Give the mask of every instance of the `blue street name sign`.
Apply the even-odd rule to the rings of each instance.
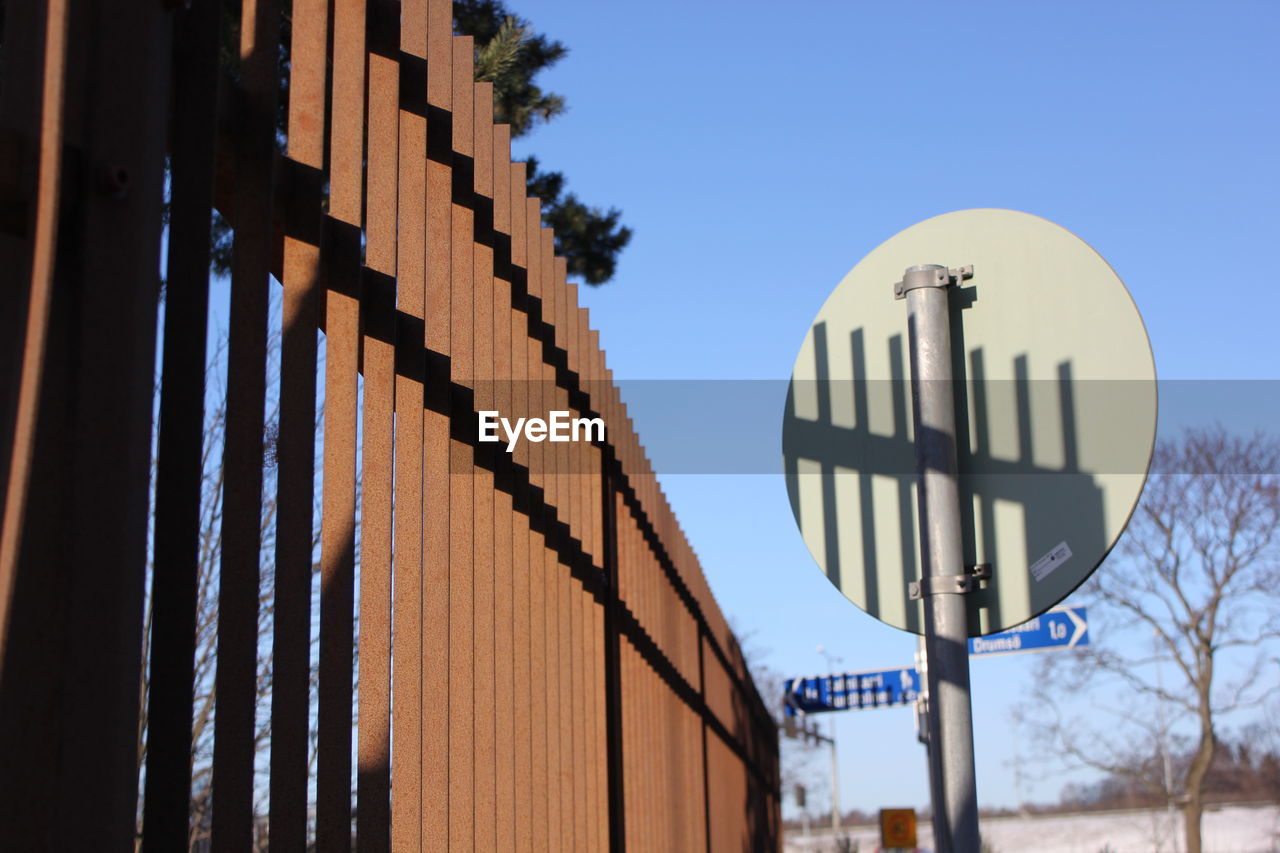
[[[894,670],[837,674],[789,679],[784,686],[786,715],[897,706],[908,704],[915,700],[920,688],[919,675],[913,667]]]
[[[1007,631],[969,639],[969,655],[992,655],[1051,650],[1089,644],[1086,607],[1069,607],[1049,611]]]

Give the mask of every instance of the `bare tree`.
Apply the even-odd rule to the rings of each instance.
[[[1199,853],[1206,778],[1219,743],[1215,728],[1230,714],[1259,708],[1279,684],[1275,641],[1280,635],[1277,547],[1280,538],[1280,440],[1268,435],[1241,437],[1213,428],[1187,431],[1179,441],[1158,445],[1144,494],[1115,555],[1102,566],[1075,599],[1089,606],[1094,644],[1066,654],[1044,656],[1031,700],[1020,715],[1045,744],[1071,763],[1134,779],[1157,797],[1182,805],[1187,853]],[[1087,696],[1092,706],[1085,715],[1058,705],[1063,695]],[[1175,759],[1167,747],[1171,737],[1186,745]]]
[[[192,768],[188,850],[204,850],[211,831],[213,742],[216,695],[218,600],[223,494],[222,442],[225,431],[225,392],[217,387],[208,397],[215,402],[206,412],[202,453],[202,472],[198,556],[195,654],[193,661],[194,698],[192,710]],[[273,628],[276,509],[274,481],[276,424],[277,411],[268,411],[264,439],[264,481],[260,536],[261,569],[258,606],[257,721],[253,738],[259,773],[265,773],[270,743],[270,726],[267,712],[270,706],[272,662],[270,640]],[[150,659],[151,605],[149,582],[143,630],[143,651],[140,677],[141,707],[137,733],[137,758],[140,778],[146,761]],[[225,353],[225,345],[212,354],[207,371],[208,382],[217,384]],[[259,829],[264,828],[267,807],[265,786],[259,786],[254,807]],[[271,365],[278,353],[279,334],[270,338]],[[138,839],[136,847],[141,847],[142,803],[138,805]],[[266,849],[266,832],[256,831],[258,847]],[[314,766],[315,726],[312,720],[311,761]],[[313,534],[313,553],[318,545],[318,528]],[[312,671],[312,689],[318,673]]]
[[[744,660],[765,705],[781,732],[784,720],[785,684],[787,678],[766,662],[769,651],[754,641],[757,631],[744,629],[736,618],[729,617],[730,630],[738,639]],[[807,791],[820,793],[826,791],[825,775],[817,760],[820,745],[802,738],[779,736],[780,755],[779,759],[781,794],[784,798],[793,794],[797,785],[804,785]]]

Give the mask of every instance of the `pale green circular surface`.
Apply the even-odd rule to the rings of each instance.
[[[1026,213],[982,208],[945,214],[909,227],[876,248],[841,281],[818,313],[796,359],[783,427],[784,468],[791,506],[810,552],[831,581],[856,605],[891,626],[922,633],[922,602],[908,600],[907,584],[920,576],[906,302],[892,296],[907,267],[924,264],[974,267],[974,277],[951,291],[953,366],[957,382],[958,446],[966,564],[991,563],[994,577],[967,596],[971,636],[1017,626],[1060,602],[1098,566],[1121,534],[1142,490],[1154,445],[1157,403],[1154,363],[1142,318],[1119,277],[1091,247],[1062,227]]]

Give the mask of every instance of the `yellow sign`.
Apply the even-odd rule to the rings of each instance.
[[[881,846],[885,848],[914,848],[917,843],[916,815],[913,809],[890,809],[880,809],[880,820]]]

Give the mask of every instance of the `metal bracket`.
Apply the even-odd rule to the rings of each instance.
[[[922,578],[908,584],[909,600],[919,600],[925,596],[943,593],[967,593],[977,589],[977,581],[990,579],[992,575],[991,563],[982,563],[966,567],[965,574]]]
[[[903,280],[894,283],[895,299],[905,299],[908,291],[923,287],[934,287],[943,288],[958,284],[962,281],[973,277],[973,265],[968,265],[952,269],[948,269],[939,265],[926,265],[909,269]]]

